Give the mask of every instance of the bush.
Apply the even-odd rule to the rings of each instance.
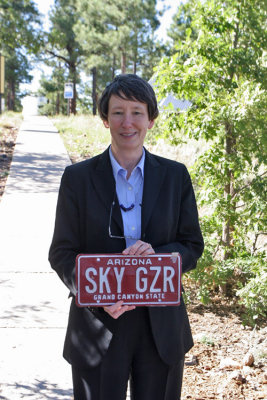
[[[243,317],[244,321],[250,325],[254,325],[260,321],[266,319],[267,301],[267,270],[266,255],[262,253],[248,259],[247,265],[244,265],[245,269],[249,272],[249,276],[245,283],[238,282],[238,286],[241,288],[236,291],[236,295],[240,298],[240,303],[246,307],[246,313]]]

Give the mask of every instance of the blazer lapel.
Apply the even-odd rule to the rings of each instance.
[[[144,184],[142,204],[142,238],[145,233],[147,225],[150,219],[158,197],[166,172],[166,167],[161,165],[156,159],[153,155],[146,151],[146,155],[144,173]]]
[[[120,228],[121,232],[123,232],[123,225],[121,213],[116,193],[115,179],[114,178],[111,164],[109,156],[109,151],[107,148],[100,156],[99,161],[93,174],[92,175],[92,179],[94,187],[100,199],[110,213],[113,201],[116,201],[112,211],[112,216],[113,220],[117,223]]]
[[[116,193],[115,181],[109,156],[108,148],[105,152],[100,155],[99,161],[96,167],[95,172],[92,176],[94,187],[104,205],[110,213],[112,203],[115,198],[115,203],[112,214],[113,222],[117,223],[123,235],[123,223],[120,209]],[[146,230],[147,225],[150,219],[158,197],[166,172],[166,168],[159,163],[153,155],[146,151],[145,165],[144,170],[144,183],[142,205],[142,219],[141,223],[142,227],[142,237]]]

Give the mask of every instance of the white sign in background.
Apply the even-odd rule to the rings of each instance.
[[[74,83],[65,83],[64,90],[64,98],[68,99],[72,99],[74,97],[73,84]]]

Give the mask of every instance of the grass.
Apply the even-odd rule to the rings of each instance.
[[[23,117],[22,113],[13,112],[11,111],[7,111],[0,115],[0,138],[1,138],[4,132],[4,130],[6,130],[14,128],[19,128],[20,125],[23,119]]]
[[[110,142],[110,137],[109,130],[104,127],[100,117],[90,115],[66,116],[60,115],[62,116],[53,117],[52,121],[62,136],[64,143],[72,161],[78,161],[87,158],[89,158],[100,153],[105,149],[106,149]]]
[[[4,154],[9,146],[9,141],[13,134],[15,130],[18,130],[22,122],[23,118],[23,117],[22,113],[7,111],[0,115],[0,153],[3,152]]]
[[[212,348],[215,344],[215,342],[213,338],[205,335],[203,335],[200,340],[200,342],[207,345],[208,346],[212,346]]]

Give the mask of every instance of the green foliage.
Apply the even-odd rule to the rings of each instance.
[[[190,35],[191,39],[193,36],[196,40],[197,36],[197,32],[192,26],[192,17],[195,11],[195,5],[193,1],[188,1],[190,2],[181,3],[178,8],[177,13],[174,15],[172,24],[170,26],[167,32],[168,36],[172,39],[173,45],[173,49],[171,49],[171,52],[174,53],[176,48],[176,44],[185,41],[187,36]]]
[[[112,80],[117,71],[125,72],[138,73],[148,80],[152,74],[152,69],[160,59],[162,47],[157,43],[154,37],[154,31],[159,26],[159,22],[157,18],[156,5],[156,0],[129,0],[126,5],[125,0],[119,0],[115,2],[110,0],[94,0],[89,2],[86,0],[77,0],[77,9],[80,15],[80,18],[76,25],[75,29],[79,42],[85,53],[84,64],[88,72],[95,66],[97,69],[97,88],[98,92],[103,90],[107,82]]]
[[[263,111],[267,107],[266,84],[266,64],[264,60],[266,53],[266,5],[262,0],[204,1],[192,1],[188,3],[191,19],[190,30],[186,20],[184,25],[185,39],[175,43],[176,53],[170,58],[163,59],[157,72],[158,86],[161,97],[171,92],[178,98],[190,100],[193,105],[185,112],[168,112],[165,131],[172,142],[178,143],[182,136],[207,141],[208,147],[199,157],[192,171],[193,179],[196,187],[206,248],[197,270],[192,272],[192,278],[199,282],[199,296],[203,302],[209,301],[210,291],[222,290],[226,294],[237,294],[249,310],[262,315],[263,306],[261,300],[256,306],[247,294],[252,290],[260,296],[263,286],[259,285],[259,274],[262,270],[258,261],[261,253],[260,249],[266,242],[266,213],[267,188],[266,173],[267,153],[266,130],[266,115]],[[242,282],[242,290],[238,287]]]
[[[42,75],[40,82],[40,88],[38,92],[39,96],[46,97],[47,103],[40,106],[39,109],[41,115],[67,114],[67,100],[63,97],[64,91],[64,84],[67,80],[66,74],[66,70],[62,66],[60,62],[53,61],[49,64],[53,66],[53,70],[51,76],[48,78]]]
[[[0,0],[0,51],[5,57],[5,66],[6,76],[5,93],[6,103],[9,110],[17,110],[20,108],[19,83],[30,82],[33,77],[29,74],[33,60],[33,55],[37,54],[40,48],[42,41],[42,37],[40,29],[40,21],[38,11],[35,4],[32,0],[20,0],[14,1]]]
[[[213,338],[208,336],[203,335],[200,340],[200,342],[207,345],[208,346],[209,346],[213,347],[215,344],[215,342]]]
[[[46,55],[46,64],[53,68],[52,79],[54,80],[58,80],[57,75],[65,76],[67,82],[73,82],[74,96],[71,102],[71,112],[75,114],[76,112],[77,91],[76,86],[80,81],[80,66],[83,54],[83,51],[80,45],[77,37],[74,31],[74,28],[79,19],[79,15],[74,0],[55,0],[55,4],[50,13],[50,17],[51,27],[49,31],[46,35],[46,42],[44,48],[44,52]],[[58,90],[58,95],[62,95],[64,90],[61,84]],[[59,72],[63,66],[67,69],[65,74],[63,71]],[[63,111],[57,105],[56,110],[57,113]],[[47,90],[48,98],[51,91]],[[50,107],[52,113],[54,108]],[[45,91],[45,86],[43,86],[43,91]],[[62,98],[60,102],[62,105]]]
[[[55,4],[50,14],[51,27],[46,36],[45,53],[50,56],[46,58],[46,63],[51,67],[51,56],[61,62],[68,69],[67,80],[74,83],[74,99],[71,103],[71,112],[76,113],[76,95],[79,109],[85,111],[95,107],[97,97],[102,91],[108,82],[112,80],[117,71],[138,73],[148,80],[151,76],[153,66],[160,60],[162,46],[154,40],[154,32],[159,24],[157,19],[156,0],[131,0],[126,3],[122,0],[115,2],[104,0],[93,0],[89,2],[84,0],[55,0]],[[81,71],[93,76],[92,83],[89,79],[86,87],[80,79]],[[56,109],[51,104],[51,98],[43,110],[49,113]],[[92,101],[88,100],[88,89],[90,89]],[[47,98],[51,97],[51,92],[47,91]],[[93,68],[97,73],[92,74]]]
[[[266,318],[267,292],[266,290],[267,286],[267,263],[266,254],[260,253],[258,257],[254,257],[251,259],[248,258],[246,267],[249,278],[246,283],[239,282],[240,289],[237,290],[237,295],[240,299],[240,302],[245,305],[246,309],[246,313],[243,317],[248,324],[255,324]]]
[[[21,49],[26,48],[28,52],[36,54],[40,47],[41,41],[39,13],[33,0],[18,0],[14,1],[6,0],[0,0],[0,24],[1,28],[0,33],[0,51],[6,50],[8,56],[8,49]]]

